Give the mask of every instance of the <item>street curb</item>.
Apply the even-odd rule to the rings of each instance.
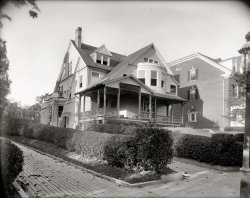
[[[29,198],[29,197],[26,193],[16,181],[15,181],[12,183],[15,188],[17,189],[17,191],[22,198]]]
[[[184,178],[184,173],[180,172],[182,173],[174,173],[166,175],[161,175],[164,176],[169,176],[168,179],[163,178],[165,179],[151,181],[138,183],[132,184],[115,178],[108,176],[102,174],[86,168],[69,161],[67,159],[63,159],[59,157],[49,154],[34,148],[29,146],[25,144],[20,143],[13,140],[10,140],[18,144],[19,144],[27,147],[37,152],[50,157],[56,159],[60,161],[65,161],[71,165],[81,169],[94,175],[110,181],[118,184],[119,185],[129,187],[140,187],[150,185],[158,184],[168,182],[177,181],[177,177],[180,179],[178,180],[183,180]],[[183,177],[178,176],[181,174],[183,175]]]
[[[240,171],[240,167],[238,166],[228,166],[228,167],[217,165],[211,165],[207,163],[203,162],[201,162],[194,160],[185,158],[175,157],[173,158],[177,161],[178,161],[191,164],[196,165],[198,166],[207,168],[221,171],[226,172],[231,172]]]

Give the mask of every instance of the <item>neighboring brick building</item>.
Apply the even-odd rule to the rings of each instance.
[[[230,97],[241,97],[242,88],[238,83],[231,78],[232,71],[241,72],[242,70],[241,57],[236,57],[225,60],[213,59],[200,53],[196,53],[169,63],[168,65],[174,74],[176,79],[180,83],[179,96],[189,101],[184,106],[184,124],[187,126],[191,126],[195,128],[204,128],[223,129],[227,126],[239,126],[239,123],[232,122],[224,117],[231,110],[227,102]],[[175,105],[174,107],[176,116],[180,115],[180,105]]]
[[[153,43],[127,56],[109,51],[107,47],[103,45],[98,48],[81,42],[82,40],[81,28],[77,28],[75,40],[70,42],[64,58],[62,66],[53,93],[46,99],[41,108],[41,123],[72,128],[84,128],[88,123],[95,122],[100,123],[109,120],[115,120],[135,122],[152,122],[161,124],[181,124],[183,120],[181,116],[174,117],[172,105],[178,103],[182,104],[185,100],[178,96],[177,92],[179,84],[174,78],[172,72],[168,67],[165,61]]]

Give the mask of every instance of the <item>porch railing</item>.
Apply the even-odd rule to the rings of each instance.
[[[164,116],[158,115],[156,116],[156,120],[154,120],[154,114],[153,112],[151,117],[153,122],[154,121],[159,123],[174,124],[179,124],[183,123],[182,117],[175,117],[173,118],[168,116]],[[103,117],[104,113],[104,109],[103,108],[99,108],[98,112],[96,108],[96,110],[86,111],[85,113],[81,113],[80,118],[83,119],[91,119],[101,117]],[[107,108],[106,111],[106,117],[111,117],[118,118],[118,110],[115,108]],[[150,116],[149,112],[142,111],[140,117],[141,115],[141,120],[149,120]]]

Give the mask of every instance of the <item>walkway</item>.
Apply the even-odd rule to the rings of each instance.
[[[75,166],[75,167],[65,162],[57,160],[45,155],[43,155],[23,146],[19,145],[24,154],[24,164],[23,171],[19,175],[16,180],[22,187],[26,192],[29,197],[151,197],[155,196],[151,193],[138,188],[132,188],[120,186],[117,184],[101,178],[95,176]]]

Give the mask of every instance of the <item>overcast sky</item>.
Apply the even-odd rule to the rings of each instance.
[[[41,10],[37,19],[32,19],[28,14],[29,7],[24,7],[19,9],[10,5],[6,6],[2,11],[8,14],[13,19],[10,21],[4,20],[4,27],[1,31],[1,35],[7,42],[8,57],[10,61],[10,69],[9,74],[12,81],[10,98],[21,102],[22,105],[30,105],[35,103],[35,97],[48,92],[52,93],[63,59],[64,55],[67,49],[70,39],[74,39],[75,30],[78,26],[83,28],[83,41],[88,44],[98,47],[105,44],[109,50],[123,54],[129,54],[153,42],[167,62],[198,52],[202,53],[213,58],[220,58],[224,59],[239,55],[237,51],[245,42],[245,35],[250,29],[250,13],[248,8],[242,3],[238,1],[176,1],[138,1],[111,2],[89,1],[38,1],[38,5]]]

